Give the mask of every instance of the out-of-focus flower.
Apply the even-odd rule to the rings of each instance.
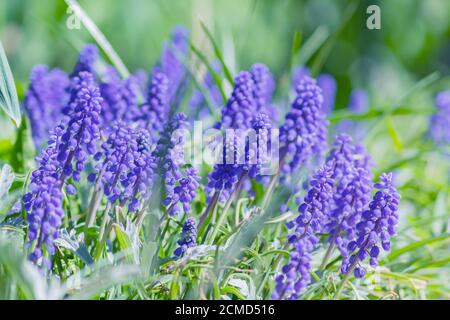
[[[322,89],[323,99],[323,108],[324,112],[328,114],[329,113],[334,109],[336,93],[337,89],[337,83],[334,77],[329,74],[320,74],[317,78],[317,82],[318,86]]]
[[[368,95],[366,91],[362,89],[353,89],[350,95],[349,102],[347,108],[355,114],[363,114],[367,112],[369,107],[369,99]]]
[[[43,143],[49,138],[49,131],[53,128],[55,123],[59,123],[63,118],[62,108],[67,104],[69,97],[67,91],[70,83],[68,75],[60,69],[49,70],[46,65],[38,65],[33,68],[30,77],[30,85],[25,97],[24,104],[24,108],[30,120],[32,134],[34,143],[36,147],[42,147]]]
[[[437,108],[437,112],[431,117],[430,123],[429,134],[434,141],[438,144],[450,144],[450,90],[446,90],[438,93],[435,99],[435,103]]]
[[[202,86],[207,93],[208,94],[209,102],[213,104],[211,107],[215,108],[219,108],[223,105],[223,101],[221,93],[219,88],[215,82],[213,77],[211,73],[207,72],[204,77]],[[210,114],[210,112],[207,106],[208,100],[201,91],[197,89],[194,92],[190,100],[189,105],[191,109],[195,111],[199,118],[201,119],[205,117]],[[221,65],[218,63],[213,63],[212,68],[215,72],[220,74],[221,70]]]
[[[285,118],[285,122],[280,130],[280,157],[285,157],[284,162],[283,170],[285,173],[294,171],[301,165],[314,155],[321,155],[325,151],[327,144],[327,133],[328,121],[322,107],[323,102],[322,91],[317,84],[315,80],[306,76],[302,78],[296,89],[297,96],[292,105],[291,109],[287,114]]]
[[[183,85],[186,75],[186,71],[183,60],[186,59],[189,51],[189,44],[188,40],[189,34],[187,29],[179,25],[172,30],[170,40],[164,45],[160,60],[157,66],[154,68],[153,73],[160,72],[165,74],[168,80],[169,85],[168,90],[168,98],[169,103],[174,103],[174,101],[179,100],[183,90]]]
[[[113,67],[109,67],[104,78],[104,82],[100,84],[101,95],[103,98],[102,111],[101,113],[104,123],[107,124],[117,121],[130,121],[139,116],[138,101],[137,103],[140,89],[138,80],[136,77],[132,76],[126,79],[121,79],[118,73]]]
[[[95,74],[95,70],[94,68],[95,64],[99,58],[99,54],[97,46],[93,44],[88,44],[83,47],[83,48],[80,53],[78,60],[71,75],[71,77],[77,76],[77,74],[84,71],[84,72],[88,72],[94,75]]]
[[[273,95],[275,88],[275,81],[267,66],[263,64],[259,63],[252,65],[250,70],[254,83],[253,91],[256,108],[259,113],[263,113],[267,115],[275,122],[278,120],[278,112],[277,108],[273,105],[272,100]]]

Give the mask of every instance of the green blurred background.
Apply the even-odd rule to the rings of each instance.
[[[321,0],[306,1],[296,0],[271,1],[267,0],[233,0],[219,1],[197,0],[131,0],[125,1],[95,0],[79,0],[80,4],[104,33],[130,70],[141,68],[149,69],[159,55],[162,42],[166,40],[172,27],[181,23],[191,30],[194,43],[202,48],[208,49],[208,44],[200,27],[199,20],[203,20],[211,29],[221,45],[228,63],[232,69],[247,68],[254,62],[265,62],[278,77],[285,72],[289,64],[293,32],[300,31],[304,40],[319,26],[325,26],[330,35],[338,32],[346,9],[351,1]],[[446,0],[390,0],[386,1],[356,1],[359,6],[337,36],[331,52],[325,61],[324,70],[334,75],[339,82],[338,107],[345,103],[351,87],[359,86],[384,90],[383,99],[396,96],[398,92],[408,87],[410,83],[436,70],[448,75],[450,58],[450,2]],[[85,28],[69,30],[65,24],[70,16],[64,0],[2,0],[0,4],[0,39],[4,43],[16,80],[24,84],[33,65],[43,63],[69,70],[73,66],[78,50],[84,42],[93,42]],[[381,30],[367,30],[366,25],[366,8],[372,4],[379,4],[383,20]],[[388,75],[389,81],[384,81]]]

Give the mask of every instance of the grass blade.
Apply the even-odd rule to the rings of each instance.
[[[207,36],[213,47],[215,54],[217,58],[221,63],[226,78],[233,87],[234,83],[234,80],[231,72],[225,63],[223,56],[211,33],[204,23],[200,21],[201,26],[203,30]]]
[[[76,0],[65,0],[66,4],[72,9],[74,13],[80,20],[94,39],[104,52],[111,62],[116,68],[120,74],[123,78],[127,78],[130,74],[128,70],[117,53],[101,31],[99,29],[92,20],[81,7]]]
[[[391,261],[399,256],[423,246],[443,241],[450,239],[450,234],[446,234],[440,236],[427,239],[415,242],[397,250],[391,252],[388,257],[388,260]]]
[[[14,122],[17,127],[19,127],[21,122],[21,114],[20,107],[13,77],[6,55],[5,51],[0,40],[0,106],[6,113]]]
[[[301,49],[298,61],[298,65],[305,65],[311,57],[324,43],[329,36],[330,32],[326,26],[319,26],[313,33],[305,42]]]

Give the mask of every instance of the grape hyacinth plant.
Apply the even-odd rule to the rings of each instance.
[[[358,1],[334,1],[326,17],[316,2],[287,1],[282,7],[265,4],[184,2],[176,8],[170,1],[142,5],[156,10],[140,12],[134,3],[111,2],[112,12],[102,10],[104,4],[93,2],[82,9],[78,0],[68,0],[55,7],[49,3],[23,6],[0,5],[8,23],[0,48],[0,255],[0,299],[135,300],[290,300],[272,302],[276,314],[293,300],[319,300],[448,299],[450,169],[448,148],[450,143],[450,91],[446,70],[431,70],[444,65],[448,22],[435,14],[441,12],[424,1],[411,23],[426,31],[426,41],[418,41],[423,32],[407,36],[413,46],[406,51],[396,37],[403,20],[400,16],[383,15],[383,27],[363,47],[366,32],[359,31],[368,14]],[[95,26],[96,14],[114,12],[106,18],[136,13],[125,28],[112,19]],[[423,10],[436,25],[431,28],[421,18]],[[36,21],[46,21],[54,32],[35,26]],[[31,26],[17,17],[38,17]],[[80,30],[69,29],[75,18],[80,19]],[[402,5],[384,1],[383,6],[395,9]],[[301,12],[303,19],[292,20],[292,12]],[[189,26],[176,26],[179,21],[189,22]],[[67,18],[60,16],[71,6]],[[143,31],[148,38],[137,41]],[[38,29],[39,43],[34,37]]]

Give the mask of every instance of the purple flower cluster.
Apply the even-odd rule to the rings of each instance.
[[[78,60],[71,75],[71,77],[77,76],[79,72],[88,72],[92,74],[95,74],[95,70],[94,68],[95,64],[99,58],[99,54],[97,46],[93,44],[86,44],[80,53]]]
[[[33,69],[30,76],[30,85],[25,97],[24,104],[24,108],[29,118],[31,126],[34,144],[38,147],[42,147],[43,143],[49,138],[49,132],[53,127],[55,123],[59,123],[63,119],[62,109],[67,104],[69,97],[67,92],[70,82],[68,75],[60,69],[49,70],[47,66],[43,65],[36,65]]]
[[[62,141],[59,147],[57,159],[60,163],[63,170],[61,180],[72,176],[75,181],[79,181],[88,155],[93,155],[96,151],[96,144],[100,137],[100,132],[99,125],[102,99],[99,88],[92,74],[88,72],[82,71],[72,79],[71,90],[71,97],[68,106],[64,108],[63,112],[70,118],[65,131],[61,139]],[[75,166],[72,165],[75,159]]]
[[[369,99],[368,95],[366,91],[362,89],[353,89],[350,95],[349,102],[347,108],[355,114],[363,114],[367,112],[369,107]]]
[[[131,120],[139,116],[138,99],[140,89],[138,80],[136,77],[132,76],[126,79],[121,79],[118,73],[113,67],[108,67],[104,77],[104,82],[100,84],[101,95],[103,98],[102,111],[101,113],[103,122],[107,124],[117,121]]]
[[[180,257],[181,257],[187,252],[188,248],[190,248],[196,246],[197,228],[195,219],[191,217],[189,217],[188,219],[187,217],[185,224],[183,225],[181,239],[177,242],[179,246],[174,252],[175,256]]]
[[[235,83],[234,88],[228,101],[222,110],[221,127],[225,129],[246,129],[251,128],[251,121],[257,110],[256,103],[254,97],[254,82],[251,74],[247,71],[241,71],[235,78]]]
[[[280,147],[281,145],[280,155],[284,160],[283,171],[287,173],[294,171],[301,165],[307,161],[312,155],[321,155],[327,147],[327,132],[328,122],[322,107],[323,102],[322,91],[317,84],[315,80],[305,75],[301,80],[296,89],[297,96],[292,105],[291,109],[287,114],[285,118],[285,122],[280,130]]]
[[[332,202],[334,181],[332,177],[332,170],[326,166],[317,171],[310,183],[311,186],[303,202],[299,207],[299,215],[295,220],[288,223],[288,227],[293,230],[287,239],[294,249],[290,256],[289,262],[282,268],[282,273],[276,277],[276,286],[272,297],[275,299],[297,299],[299,295],[311,281],[310,271],[311,265],[311,254],[318,239],[317,234],[323,230],[323,222],[328,214]]]
[[[318,86],[322,89],[323,97],[323,109],[326,114],[330,113],[334,109],[337,87],[337,83],[335,78],[329,74],[320,74],[317,79],[317,82]]]
[[[184,113],[177,113],[168,124],[162,133],[154,153],[159,160],[159,166],[161,169],[161,174],[164,178],[165,184],[165,190],[166,196],[163,203],[167,206],[167,213],[170,215],[175,215],[179,213],[180,209],[178,205],[180,203],[185,213],[190,212],[190,203],[195,198],[199,183],[200,178],[196,170],[191,167],[186,169],[186,164],[184,151],[185,143],[185,131],[190,126]]]
[[[449,131],[450,123],[450,90],[446,90],[438,93],[435,99],[435,104],[437,108],[437,112],[431,117],[430,123],[429,134],[434,141],[438,144],[450,144],[450,129]]]
[[[390,238],[396,234],[398,219],[398,208],[400,196],[396,189],[392,183],[392,173],[388,174],[382,174],[378,183],[373,186],[378,189],[369,205],[369,208],[362,213],[361,221],[357,225],[357,236],[356,241],[351,241],[348,245],[348,250],[351,254],[348,258],[344,257],[341,269],[342,273],[354,272],[356,278],[362,278],[365,274],[365,269],[360,263],[364,261],[367,257],[370,257],[370,264],[373,268],[378,265],[378,258],[380,251],[380,247],[386,251],[390,251]]]
[[[169,98],[168,94],[169,86],[169,81],[166,75],[160,72],[153,73],[146,103],[141,108],[141,113],[137,120],[140,122],[142,127],[147,129],[151,132],[153,141],[156,142],[158,133],[162,131],[168,120],[170,108],[169,107]]]
[[[323,101],[323,111],[326,113],[330,113],[334,109],[335,101],[337,90],[337,84],[336,80],[333,76],[329,74],[324,73],[317,76],[317,85],[322,89]],[[295,89],[305,77],[311,77],[310,69],[304,66],[300,66],[293,69],[292,76],[292,84]]]
[[[63,127],[57,126],[50,134],[49,146],[41,152],[41,156],[36,159],[40,166],[32,173],[30,181],[29,192],[23,196],[24,207],[27,212],[27,221],[29,226],[28,235],[28,243],[33,249],[29,257],[30,260],[36,263],[42,258],[42,264],[46,269],[51,269],[51,262],[48,256],[54,254],[55,250],[55,246],[53,242],[58,236],[58,231],[61,225],[64,214],[62,203],[63,196],[61,190],[64,182],[60,180],[59,171],[59,163],[57,159],[58,148],[63,131]]]
[[[95,159],[99,161],[95,167],[97,174],[93,173],[88,176],[88,180],[93,182],[97,179],[97,185],[103,187],[103,193],[107,196],[109,201],[114,204],[119,200],[123,200],[124,196],[124,189],[131,186],[128,174],[132,172],[135,166],[135,159],[139,158],[137,137],[134,131],[123,123],[117,123],[112,125],[111,132],[104,143],[101,146],[102,151],[95,154]]]
[[[256,136],[254,141],[250,141],[246,143],[246,165],[244,169],[248,171],[249,178],[259,178],[262,172],[261,172],[263,165],[269,164],[270,156],[271,145],[270,140],[271,121],[267,115],[261,113],[255,117],[252,121],[252,128]]]
[[[253,65],[250,70],[251,75],[254,82],[253,93],[257,111],[263,113],[267,115],[274,121],[278,121],[278,111],[272,103],[272,99],[275,88],[275,83],[274,79],[267,66],[263,64],[258,63]]]
[[[350,136],[342,134],[336,137],[333,147],[327,159],[327,164],[333,171],[332,176],[335,181],[332,209],[327,217],[325,228],[325,232],[329,233],[329,241],[331,246],[336,245],[344,258],[348,256],[347,247],[348,242],[354,239],[356,235],[356,224],[360,221],[362,213],[365,209],[370,200],[372,175],[370,168],[370,158],[364,148],[361,146],[354,145]]]
[[[183,83],[186,76],[186,72],[183,61],[187,56],[189,51],[188,30],[185,28],[180,26],[173,28],[170,41],[164,45],[163,51],[158,65],[154,68],[153,72],[164,73],[168,79],[169,84],[168,93],[169,103],[173,103],[174,101],[178,100],[183,90]]]

